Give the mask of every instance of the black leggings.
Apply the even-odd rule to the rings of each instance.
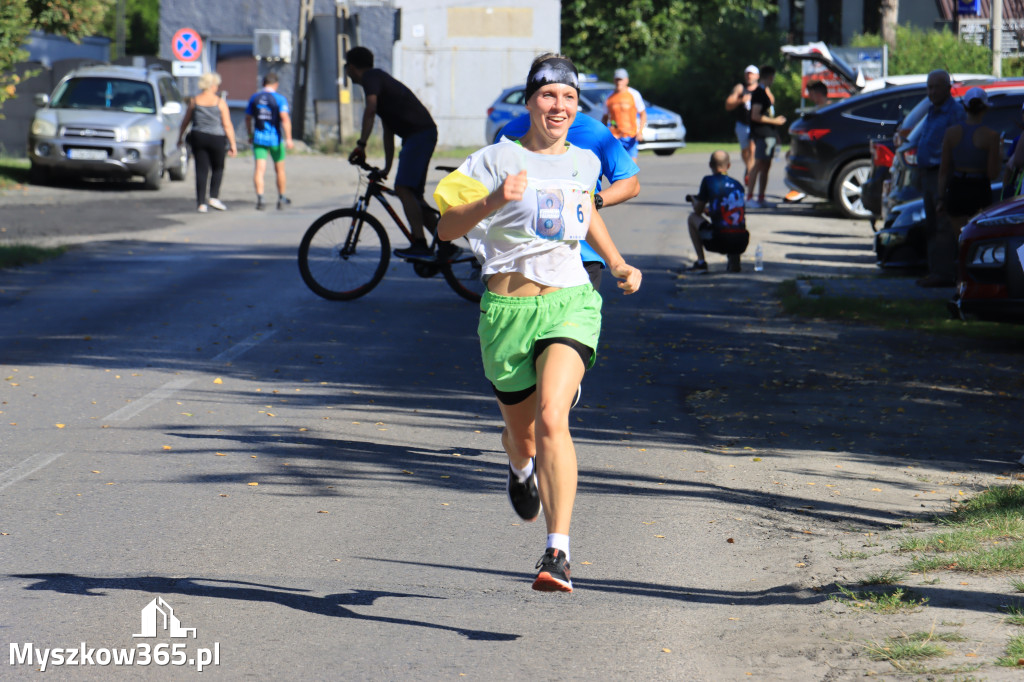
[[[207,180],[210,176],[209,197],[218,199],[223,173],[226,153],[227,139],[226,135],[217,135],[196,131],[191,131],[191,148],[195,159],[197,204],[202,205],[207,203]]]

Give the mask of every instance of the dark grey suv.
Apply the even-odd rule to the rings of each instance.
[[[188,167],[188,149],[177,145],[180,124],[185,112],[185,105],[175,80],[168,72],[155,66],[143,67],[109,66],[85,66],[70,72],[57,86],[51,98],[38,94],[35,101],[40,107],[36,113],[27,139],[32,182],[46,182],[54,172],[81,177],[119,177],[142,176],[148,188],[158,189],[165,170],[172,180],[184,180]]]

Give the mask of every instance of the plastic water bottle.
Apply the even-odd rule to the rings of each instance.
[[[758,244],[755,249],[754,256],[754,269],[756,272],[760,272],[764,270],[763,253],[763,248],[761,244]]]

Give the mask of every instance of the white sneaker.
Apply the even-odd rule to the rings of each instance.
[[[220,211],[226,211],[227,209],[226,205],[221,202],[218,198],[210,198],[208,203],[210,207]]]
[[[200,204],[196,210],[200,213],[206,213],[208,212],[208,208],[206,204]]]

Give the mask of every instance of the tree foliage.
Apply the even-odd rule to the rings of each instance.
[[[561,19],[562,51],[587,70],[608,71],[624,64],[630,64],[652,55],[658,56],[677,52],[691,34],[725,28],[739,13],[752,23],[775,12],[771,0],[563,0]]]
[[[593,71],[607,80],[619,66],[629,69],[631,82],[648,100],[682,114],[689,139],[730,139],[735,119],[724,111],[724,100],[733,86],[741,80],[744,67],[750,63],[783,66],[779,49],[783,39],[775,29],[775,6],[766,0],[562,0],[562,51],[573,59],[582,70]]]
[[[159,14],[160,0],[125,0],[125,53],[131,55],[154,55],[158,52],[159,44]],[[103,21],[101,34],[116,41],[117,35],[117,11],[109,11]]]
[[[892,75],[921,74],[937,69],[944,69],[950,72],[989,74],[992,69],[991,49],[961,40],[950,31],[921,30],[908,25],[896,27],[894,44],[889,50],[888,73]],[[851,46],[878,46],[882,41],[878,35],[865,34],[853,36]]]
[[[0,104],[14,96],[21,77],[13,71],[14,65],[27,59],[27,53],[21,49],[30,31],[34,29],[66,36],[75,41],[95,33],[114,0],[0,0]]]

